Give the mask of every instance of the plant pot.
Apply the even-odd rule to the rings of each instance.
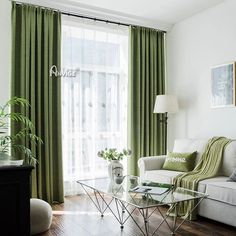
[[[0,160],[11,160],[12,158],[13,157],[5,153],[1,152],[0,153]]]
[[[19,166],[23,164],[23,160],[16,160],[11,156],[5,153],[1,152],[0,153],[0,166],[11,166],[9,165],[15,166]]]

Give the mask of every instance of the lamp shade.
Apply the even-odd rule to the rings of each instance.
[[[179,109],[177,97],[173,95],[157,95],[156,97],[154,109],[153,113],[174,113],[178,112]]]

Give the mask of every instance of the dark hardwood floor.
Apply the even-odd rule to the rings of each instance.
[[[119,225],[119,224],[114,217],[109,211],[106,212],[104,218],[101,218],[100,215],[90,200],[84,195],[79,195],[81,196],[67,197],[64,204],[53,205],[53,222],[50,230],[40,235],[41,236],[140,236],[142,235],[136,225],[135,225],[130,218],[126,223],[122,232]],[[236,236],[236,228],[232,227],[200,217],[197,221],[191,222],[186,222],[175,235],[188,236]],[[159,231],[155,235],[165,236],[170,234],[167,226],[163,224]],[[155,224],[157,225],[160,218],[158,214],[152,215],[151,227]],[[142,222],[138,212],[134,212],[141,225]],[[166,208],[162,208],[162,212],[166,212]]]

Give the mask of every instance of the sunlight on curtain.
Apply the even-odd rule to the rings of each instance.
[[[95,22],[91,23],[88,21],[76,21],[67,17],[63,19],[62,34],[62,65],[64,72],[69,69],[73,70],[71,74],[75,73],[75,77],[62,77],[62,97],[63,153],[64,183],[65,195],[72,195],[80,192],[79,187],[75,180],[82,179],[87,179],[108,176],[107,167],[108,163],[97,156],[98,151],[107,147],[122,149],[127,147],[127,102],[128,72],[128,29],[121,26],[106,24],[102,24]]]

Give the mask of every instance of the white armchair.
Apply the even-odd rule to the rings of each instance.
[[[143,157],[139,159],[138,164],[139,169],[140,173],[140,177],[143,181],[144,180],[146,176],[145,175],[146,171],[156,170],[160,170],[162,167],[165,161],[166,155],[163,155],[159,156],[155,156]]]

